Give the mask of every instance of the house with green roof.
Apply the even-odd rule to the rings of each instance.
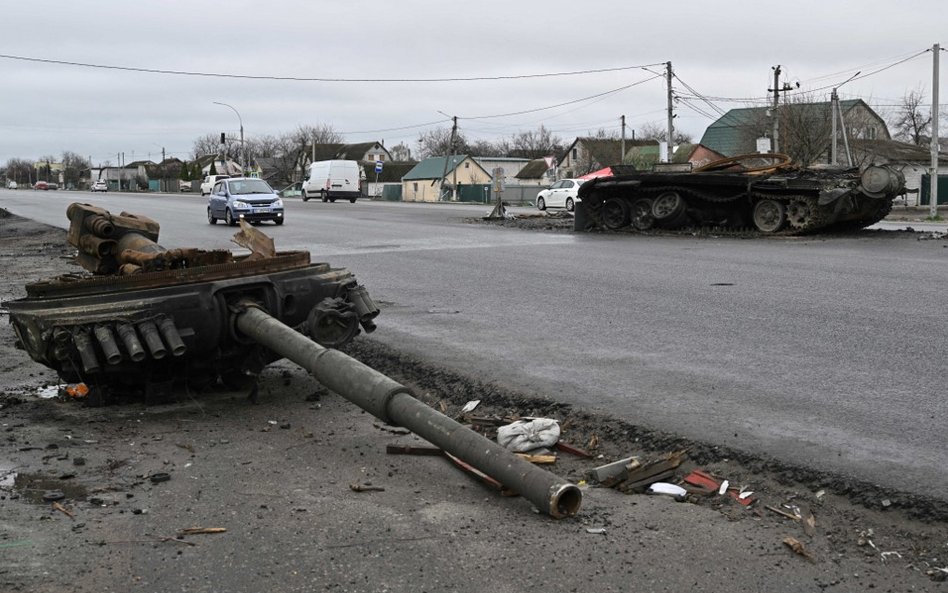
[[[458,189],[465,185],[482,185],[491,183],[491,175],[469,155],[453,155],[448,157],[431,157],[421,161],[402,177],[402,200],[432,202],[457,199]]]
[[[816,163],[828,163],[832,138],[832,110],[830,102],[786,103],[778,107],[775,115],[779,117],[778,134],[778,152],[786,153],[805,166]],[[758,152],[757,139],[772,138],[775,112],[772,107],[751,107],[730,110],[709,126],[700,140],[700,144],[715,152],[727,157]],[[842,123],[837,122],[838,130],[845,130],[848,140],[864,139],[868,140],[891,139],[885,122],[870,106],[860,99],[839,101]],[[838,146],[844,145],[841,135],[838,139]]]

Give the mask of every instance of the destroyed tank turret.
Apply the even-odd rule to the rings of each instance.
[[[643,231],[656,227],[671,229],[696,226],[710,226],[737,229],[753,229],[762,233],[801,234],[861,228],[874,224],[888,214],[896,197],[905,193],[904,177],[900,171],[886,165],[873,165],[863,169],[813,168],[804,169],[794,166],[785,154],[753,154],[719,160],[692,171],[682,171],[679,165],[647,172],[634,171],[622,166],[613,167],[614,175],[589,180],[579,190],[583,211],[576,216],[576,231],[599,229],[617,230],[627,228]]]
[[[539,511],[560,519],[578,513],[583,495],[579,487],[536,466],[416,399],[409,388],[331,347],[348,343],[360,330],[373,331],[378,308],[349,271],[310,261],[309,252],[275,252],[272,240],[243,221],[234,241],[252,251],[248,256],[234,256],[231,252],[194,249],[166,249],[158,244],[158,223],[147,218],[125,213],[114,215],[93,205],[73,203],[66,213],[71,222],[67,240],[80,251],[76,260],[92,274],[67,276],[27,285],[27,298],[5,302],[20,345],[34,360],[56,370],[66,382],[82,381],[100,398],[110,391],[161,393],[183,383],[203,385],[213,381],[257,374],[268,363],[284,357],[298,364],[329,389],[387,423],[405,427],[465,465],[469,465],[531,501]]]
[[[5,303],[21,347],[35,360],[57,371],[64,382],[83,382],[97,390],[153,392],[183,380],[195,387],[218,381],[240,383],[243,377],[255,374],[275,358],[273,354],[239,335],[229,322],[234,304],[249,297],[262,304],[275,317],[326,346],[339,346],[351,340],[362,329],[371,332],[379,309],[349,271],[310,261],[308,251],[276,252],[270,239],[247,224],[234,240],[251,250],[251,255],[237,256],[226,250],[167,249],[158,244],[159,224],[145,217],[126,213],[115,215],[91,205],[73,203],[66,212],[71,224],[66,239],[78,249],[77,260],[89,273],[70,275],[26,285],[27,298]]]

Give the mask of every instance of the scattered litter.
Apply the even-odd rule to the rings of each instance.
[[[594,434],[590,438],[587,444],[586,449],[593,450],[597,449],[599,444],[599,440],[598,436]]]
[[[63,491],[59,490],[48,490],[44,492],[42,497],[44,501],[49,502],[58,501],[64,499],[65,495]]]
[[[881,552],[880,556],[883,563],[886,563],[889,557],[893,556],[899,559],[902,559],[902,555],[897,551],[887,551],[885,552]]]
[[[665,482],[657,482],[650,485],[646,491],[646,494],[660,494],[672,496],[676,501],[685,501],[689,493],[683,487],[673,484]]]
[[[58,502],[53,502],[51,506],[55,510],[61,512],[66,515],[71,519],[75,520],[75,516],[74,513],[66,509],[63,505]]]
[[[929,576],[932,581],[939,582],[943,582],[948,580],[948,567],[942,568],[936,567],[931,569],[926,572],[927,576]]]
[[[802,542],[791,536],[784,537],[783,543],[789,547],[790,547],[793,552],[808,559],[808,560],[813,561],[813,557]]]
[[[542,447],[552,447],[560,438],[560,428],[557,420],[545,418],[522,419],[498,428],[497,440],[500,445],[509,450],[516,452],[527,452]]]
[[[587,479],[608,486],[618,478],[625,479],[629,471],[641,465],[637,457],[628,457],[588,470],[586,474]]]
[[[804,511],[804,516],[802,520],[802,524],[805,534],[811,537],[815,535],[816,531],[816,520],[814,515],[808,510]]]
[[[817,501],[822,502],[824,498],[826,493],[825,490],[820,490],[815,493],[815,497]]]
[[[45,399],[49,399],[54,398],[60,395],[60,391],[59,387],[54,385],[55,386],[48,386],[41,389],[37,394],[39,398]]]
[[[881,502],[881,504],[883,508],[887,508],[891,506],[892,504],[892,502],[888,499],[883,499]]]
[[[633,457],[628,458],[590,470],[587,474],[587,479],[599,482],[602,486],[611,487],[628,494],[643,492],[651,484],[664,481],[674,476],[675,470],[687,457],[686,451],[681,450],[666,454],[659,458],[642,463]]]
[[[357,483],[348,484],[351,491],[358,492],[384,492],[385,490],[383,487],[373,486],[369,484],[362,485]]]
[[[77,384],[67,385],[65,389],[65,393],[70,397],[77,399],[81,399],[87,397],[89,393],[89,387],[84,383],[79,383]]]
[[[917,237],[919,241],[926,240],[935,240],[939,239],[948,238],[948,233],[944,232],[932,232],[928,233],[924,233]]]
[[[798,521],[802,518],[794,514],[775,507],[767,505],[765,507],[766,509],[781,515],[794,521]]]
[[[444,453],[440,448],[432,446],[404,445],[390,444],[386,446],[386,453],[389,454],[416,455],[440,456]]]
[[[555,448],[560,450],[580,457],[587,458],[592,458],[592,454],[584,450],[561,441],[558,441],[555,446]]]
[[[227,529],[220,527],[193,527],[179,530],[178,535],[187,535],[210,534],[226,533]]]
[[[753,495],[753,491],[740,491],[737,497],[740,500],[745,500]]]
[[[153,483],[157,484],[158,483],[169,481],[171,478],[170,474],[165,472],[158,472],[149,476],[149,480]]]
[[[478,470],[472,466],[458,458],[450,454],[445,452],[444,455],[459,468],[467,473],[479,481],[493,489],[499,491],[504,496],[517,496],[517,493],[507,489],[496,479]]]
[[[726,493],[729,486],[729,481],[727,480],[723,480],[720,485],[718,490],[718,494],[720,495],[724,495]]]
[[[481,400],[471,400],[462,407],[460,411],[461,414],[466,414],[472,412],[481,402]]]
[[[871,528],[867,530],[860,531],[858,540],[857,541],[857,546],[864,546],[868,545],[874,549],[877,549],[871,538],[873,537],[874,533]]]
[[[601,527],[595,527],[597,528],[589,527],[591,528],[586,528],[585,531],[590,534],[602,535],[606,534],[606,529]]]
[[[555,454],[537,454],[517,453],[514,455],[524,460],[537,465],[546,465],[555,463],[557,458]]]

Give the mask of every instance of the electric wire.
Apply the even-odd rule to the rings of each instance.
[[[560,72],[512,75],[460,77],[408,78],[356,78],[334,77],[302,77],[222,73],[216,72],[206,72],[100,64],[5,54],[0,54],[0,58],[4,59],[37,63],[154,74],[200,77],[276,81],[348,83],[427,83],[513,80],[545,78],[616,72],[639,69],[657,64],[638,65]]]

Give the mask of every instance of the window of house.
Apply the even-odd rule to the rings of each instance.
[[[380,154],[377,156],[377,160],[380,161],[384,161],[384,154]]]
[[[578,159],[578,150],[577,148],[573,148],[571,152],[571,156],[573,160]]]
[[[415,182],[413,184],[413,192],[417,193],[418,189],[418,184],[419,183]]]
[[[468,169],[470,165],[470,163],[469,162],[465,162],[464,165],[465,169]]]

